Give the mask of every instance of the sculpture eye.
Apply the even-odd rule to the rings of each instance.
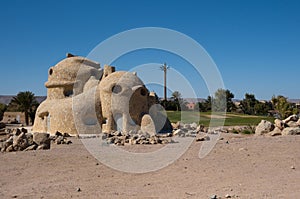
[[[119,85],[114,85],[112,88],[112,92],[115,94],[117,94],[121,92],[122,91],[122,87]]]
[[[142,96],[146,96],[147,92],[143,87],[140,91],[140,93]]]
[[[53,71],[53,69],[51,67],[49,70],[49,75],[52,75]]]

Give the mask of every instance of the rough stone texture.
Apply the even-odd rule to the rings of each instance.
[[[27,137],[23,131],[21,134],[17,136],[15,134],[13,137],[13,145],[12,145],[14,149],[14,150],[18,151],[19,150],[23,150],[28,147],[28,142]]]
[[[210,139],[211,138],[207,135],[203,135],[205,136],[201,136],[197,138],[196,137],[196,142],[203,141],[209,141]]]
[[[287,124],[288,122],[292,121],[297,122],[298,118],[299,119],[298,115],[292,115],[287,118],[283,120],[283,123]]]
[[[147,114],[143,116],[141,123],[141,129],[143,132],[147,132],[148,133],[152,136],[156,134],[155,124],[154,123],[150,115]]]
[[[147,144],[166,144],[170,142],[172,142],[171,135],[167,134],[160,134],[150,135],[149,133],[141,131],[140,129],[137,133],[133,131],[130,131],[130,133],[127,133],[118,131],[107,133],[103,136],[102,135],[102,140],[106,140],[107,145],[108,144],[114,144],[119,146],[128,145]]]
[[[270,132],[274,129],[274,125],[270,122],[265,120],[262,120],[258,125],[255,130],[255,135],[262,135]]]
[[[115,72],[115,67],[105,65],[104,70],[100,68],[100,64],[82,57],[74,56],[68,53],[67,58],[50,68],[48,72],[48,81],[44,84],[48,90],[47,99],[38,107],[33,128],[33,132],[47,132],[53,135],[57,131],[68,133],[72,135],[81,134],[85,133],[90,134],[99,133],[99,131],[108,132],[114,131],[119,129],[125,132],[132,130],[139,130],[140,128],[143,115],[148,114],[150,108],[155,102],[155,94],[149,92],[141,80],[133,73],[122,71]],[[156,124],[155,116],[161,116],[154,112],[150,114],[158,130],[158,126],[162,126],[162,132],[172,132],[172,127],[167,117],[164,124]]]
[[[276,136],[281,135],[281,131],[283,131],[278,127],[276,126],[273,131],[269,132],[268,135],[272,136]]]
[[[298,127],[299,125],[297,122],[293,121],[289,121],[286,125],[289,127]]]
[[[283,124],[282,120],[278,119],[275,119],[274,123],[275,127],[278,127],[281,131],[284,127],[284,122]]]
[[[296,135],[300,134],[300,127],[286,127],[288,128],[283,129],[281,133],[283,135]]]
[[[50,149],[50,141],[51,141],[49,137],[49,134],[47,133],[39,133],[35,132],[37,133],[33,133],[33,141],[38,145],[40,146],[38,148],[46,149]]]

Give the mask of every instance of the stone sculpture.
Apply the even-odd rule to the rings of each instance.
[[[49,69],[48,76],[48,80],[45,84],[48,91],[46,100],[38,107],[33,128],[33,132],[47,132],[54,135],[57,131],[64,133],[68,133],[72,135],[81,134],[92,134],[102,132],[110,132],[118,130],[126,132],[133,130],[137,131],[147,129],[150,134],[162,132],[172,132],[172,127],[167,117],[159,112],[156,108],[154,94],[149,92],[142,81],[134,73],[122,71],[115,71],[114,67],[105,65],[103,70],[100,68],[100,64],[86,58],[67,54],[67,58],[61,61]]]

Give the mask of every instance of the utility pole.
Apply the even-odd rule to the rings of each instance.
[[[166,102],[167,98],[167,79],[166,81],[167,77],[167,71],[170,67],[166,65],[168,64],[164,63],[165,64],[160,67],[160,68],[164,73],[164,99]]]

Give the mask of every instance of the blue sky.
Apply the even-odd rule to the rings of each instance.
[[[85,56],[102,41],[118,33],[132,28],[149,27],[160,27],[172,29],[183,33],[194,39],[204,47],[216,64],[222,76],[225,86],[235,94],[235,98],[242,99],[246,92],[255,94],[257,99],[269,99],[274,95],[284,95],[290,98],[300,98],[299,85],[300,63],[300,5],[299,1],[193,1],[75,1],[24,1],[9,0],[0,2],[0,19],[1,27],[0,36],[1,46],[0,50],[1,68],[0,78],[1,80],[0,95],[14,95],[20,91],[31,90],[37,95],[46,95],[46,89],[43,84],[47,79],[47,69],[65,57],[66,52]],[[185,61],[166,52],[161,53],[155,50],[141,52],[133,52],[117,60],[114,64],[119,71],[126,68],[148,63],[159,63],[168,62],[172,69],[186,71],[186,77],[193,79],[193,72],[185,69],[189,66]],[[201,77],[198,82],[191,80],[192,84],[200,84],[196,92],[198,97],[207,98],[208,92]],[[162,87],[150,87],[162,96]],[[178,87],[179,91],[186,95],[185,91]],[[176,85],[176,81],[169,83]]]

